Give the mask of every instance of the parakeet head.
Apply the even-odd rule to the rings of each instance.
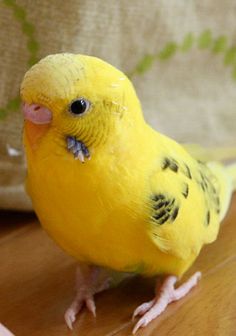
[[[134,127],[137,120],[143,120],[140,105],[134,89],[130,81],[123,73],[107,63],[95,57],[65,53],[47,56],[34,66],[26,73],[21,86],[21,96],[23,103],[23,110],[25,119],[38,126],[48,124],[49,128],[55,129],[59,135],[66,136],[73,136],[84,142],[87,146],[94,145],[104,142],[115,129],[123,123],[127,127]]]

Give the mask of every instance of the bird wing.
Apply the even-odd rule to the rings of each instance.
[[[150,178],[151,193],[148,204],[149,214],[149,226],[148,233],[155,245],[162,251],[184,259],[198,255],[203,244],[211,242],[216,239],[219,228],[221,205],[221,184],[218,177],[205,163],[197,161],[188,155],[165,157],[160,161],[160,165]]]

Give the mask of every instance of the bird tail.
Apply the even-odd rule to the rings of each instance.
[[[233,190],[236,190],[236,163],[230,165],[226,168],[227,170],[227,171],[232,180],[233,186]]]

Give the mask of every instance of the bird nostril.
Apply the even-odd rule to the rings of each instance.
[[[36,111],[40,109],[40,107],[41,106],[37,105],[34,107],[34,111]]]

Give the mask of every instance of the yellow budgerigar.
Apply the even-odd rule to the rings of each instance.
[[[219,163],[200,161],[194,158],[179,144],[154,130],[145,122],[140,104],[132,84],[123,73],[107,63],[95,57],[65,53],[48,56],[35,65],[26,73],[21,86],[21,93],[25,121],[24,126],[24,141],[27,159],[28,172],[27,177],[27,190],[32,199],[33,205],[41,223],[50,236],[66,251],[77,259],[79,263],[77,274],[77,294],[64,316],[70,329],[83,303],[95,314],[94,294],[108,287],[109,281],[100,270],[104,268],[122,272],[137,273],[145,276],[166,275],[161,291],[149,302],[143,304],[135,310],[134,317],[141,316],[134,329],[134,333],[164,311],[168,304],[179,299],[189,292],[199,279],[201,274],[197,272],[185,283],[175,289],[175,283],[193,263],[204,244],[212,243],[217,237],[221,221],[224,217],[229,206],[232,193],[236,186],[236,166],[225,167]]]

